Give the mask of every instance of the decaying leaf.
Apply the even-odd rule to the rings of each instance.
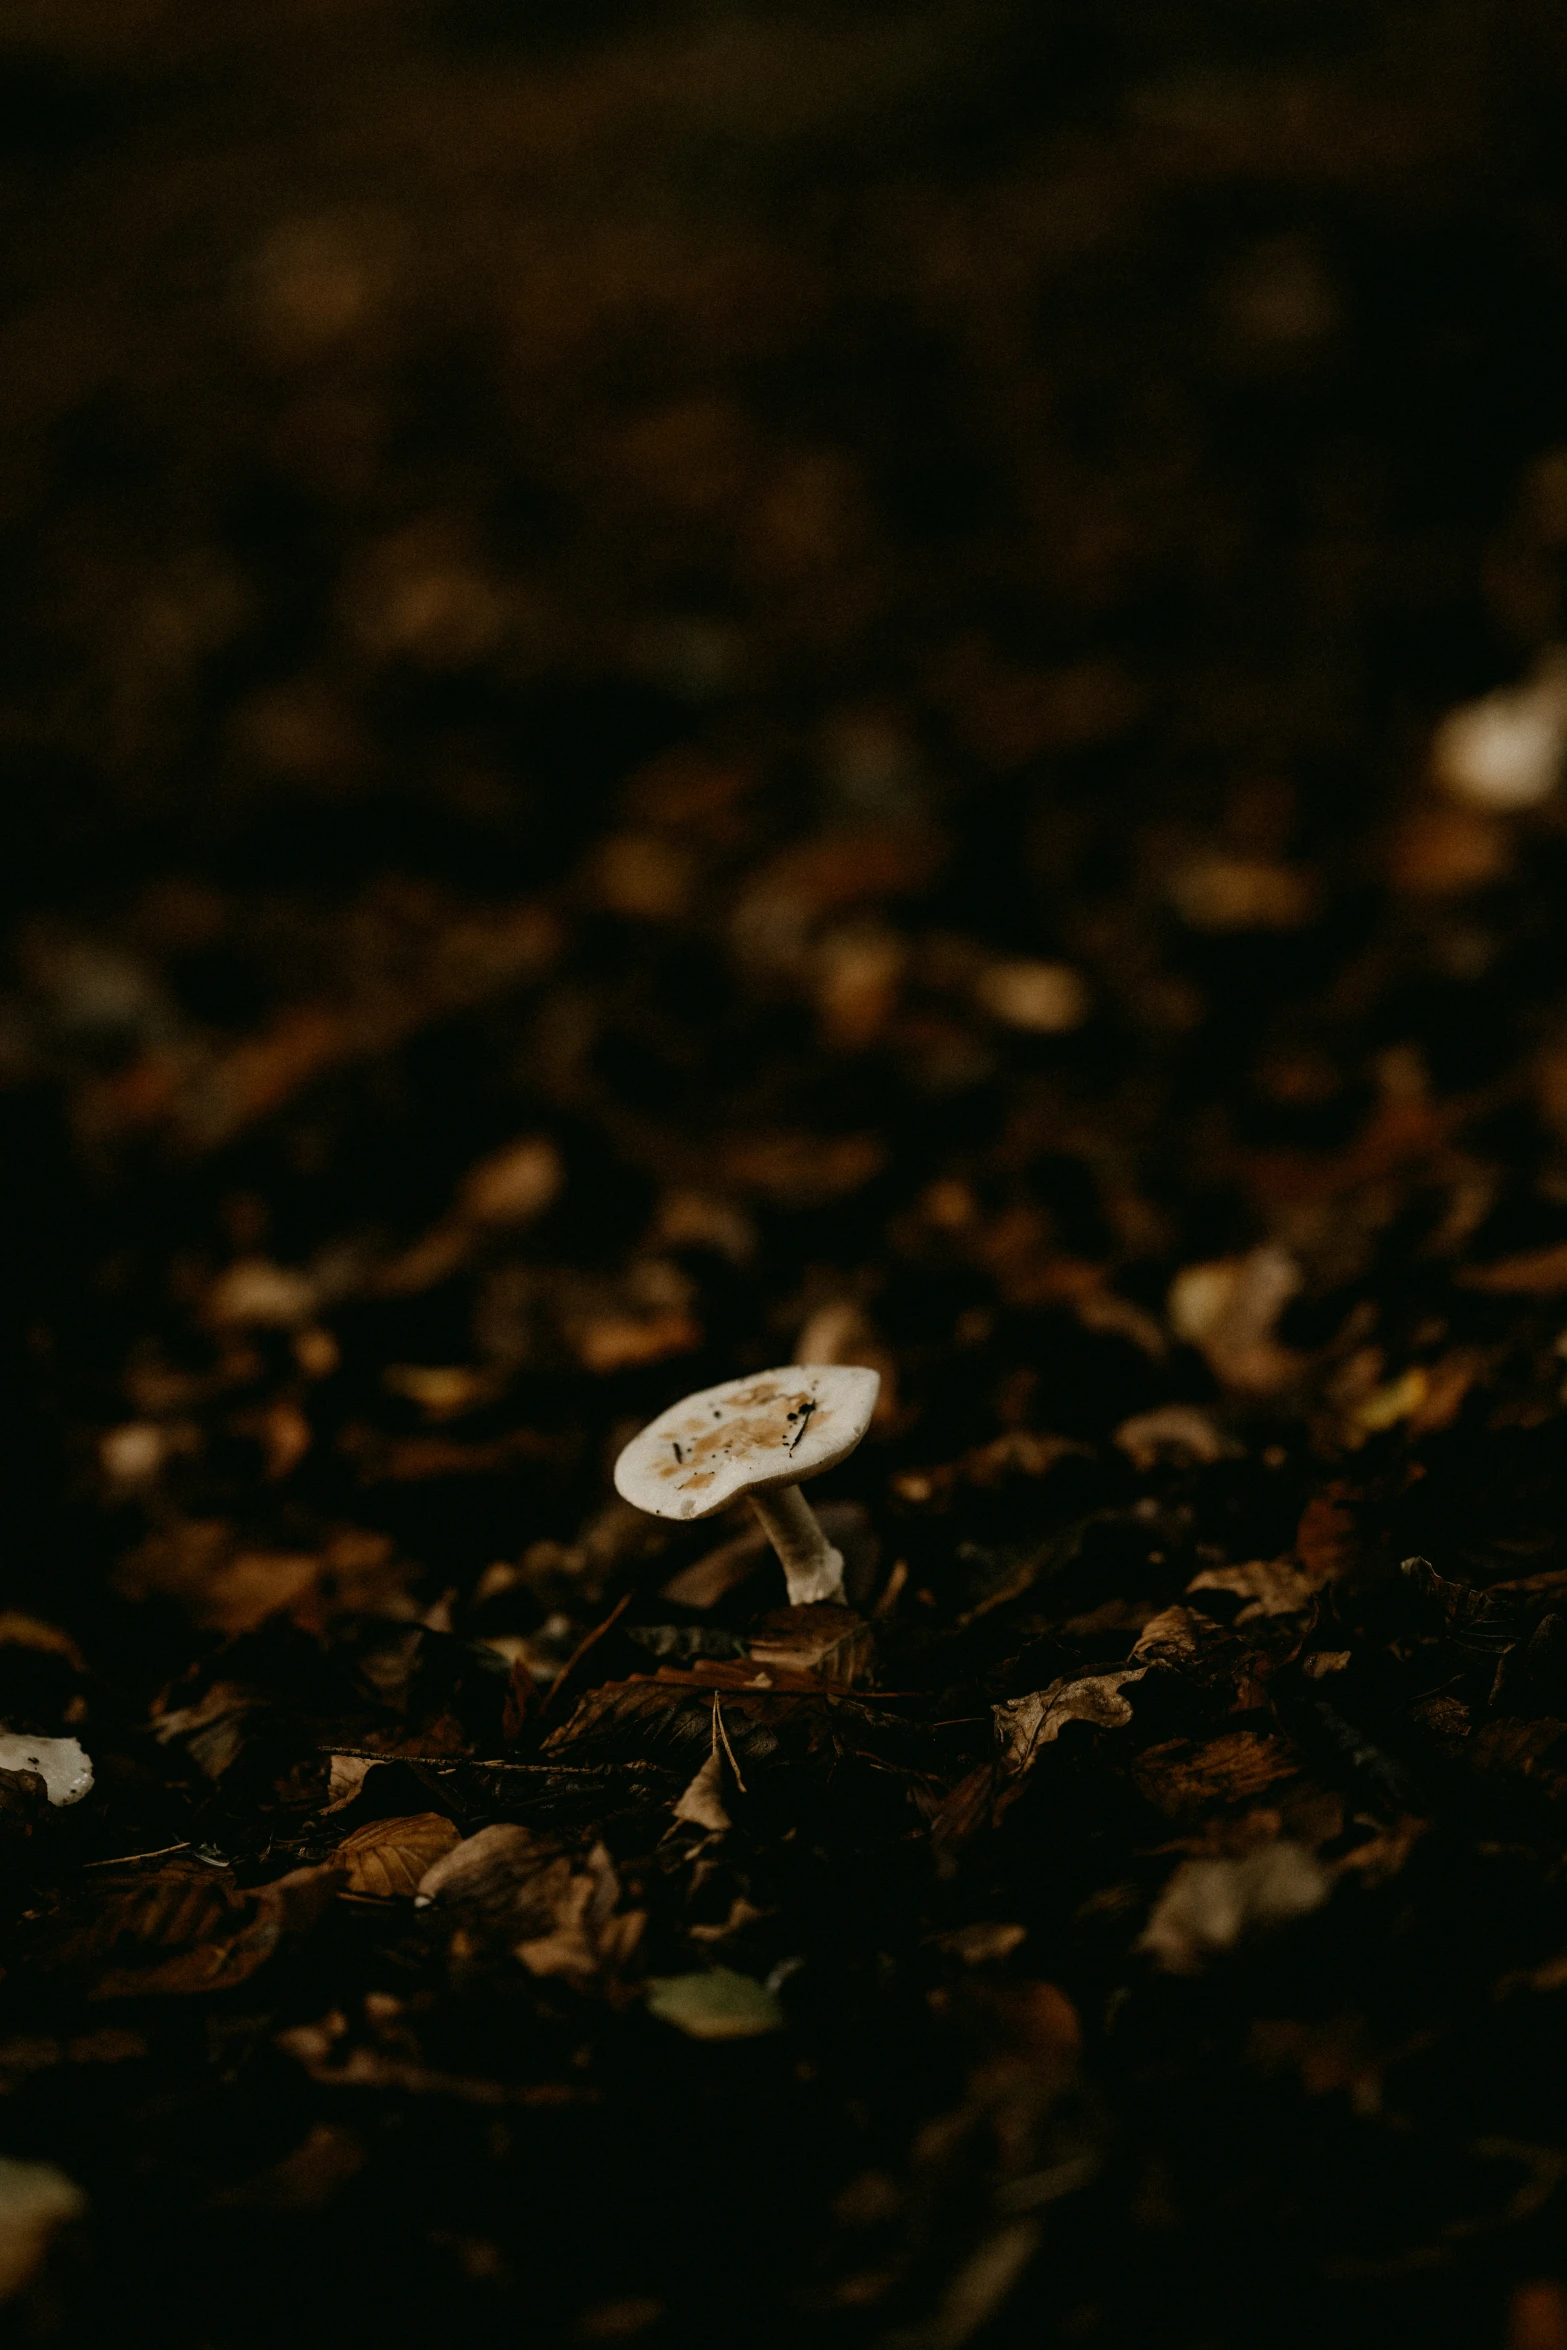
[[[324,2208],[365,2165],[369,2153],[364,2140],[351,2130],[323,2122],[315,2124],[292,2152],[242,2184],[221,2190],[211,2199],[218,2207],[253,2207],[267,2210],[304,2211]]]
[[[1286,1560],[1258,1560],[1236,1565],[1205,1568],[1186,1586],[1189,1593],[1209,1590],[1234,1593],[1245,1602],[1233,1621],[1239,1626],[1260,1617],[1304,1613],[1311,1606],[1317,1587],[1309,1575]]]
[[[182,1743],[192,1760],[209,1778],[218,1779],[231,1766],[244,1746],[249,1716],[263,1701],[256,1691],[240,1684],[217,1679],[197,1702],[157,1713],[151,1727],[160,1744]]]
[[[1299,1771],[1299,1757],[1285,1739],[1266,1733],[1236,1730],[1205,1742],[1174,1741],[1146,1749],[1132,1764],[1132,1774],[1141,1792],[1162,1811],[1173,1817],[1204,1811],[1212,1806],[1247,1803]]]
[[[1210,1464],[1240,1450],[1207,1413],[1190,1404],[1170,1404],[1128,1418],[1115,1429],[1114,1440],[1139,1470],[1150,1470],[1160,1459],[1191,1460]]]
[[[674,1819],[714,1832],[725,1832],[734,1825],[723,1801],[723,1759],[716,1747],[704,1762],[672,1807]]]
[[[1332,1875],[1307,1847],[1280,1839],[1237,1858],[1187,1860],[1176,1869],[1155,1906],[1139,1944],[1167,1973],[1197,1972],[1208,1958],[1227,1952],[1248,1935],[1281,1926],[1322,1906],[1332,1890]]]
[[[868,1676],[874,1658],[871,1628],[847,1606],[821,1605],[787,1609],[769,1615],[749,1634],[746,1645],[755,1670],[762,1673],[811,1673],[822,1680],[848,1686]]]
[[[535,1882],[534,1894],[549,1905],[550,1931],[530,1934],[516,1945],[516,1955],[535,1976],[559,1976],[579,1987],[608,1987],[633,1957],[647,1919],[641,1910],[619,1910],[621,1884],[604,1845],[595,1844],[575,1870],[563,1861],[556,1862]]]
[[[1011,1771],[1025,1771],[1040,1745],[1056,1740],[1066,1722],[1081,1721],[1105,1729],[1122,1728],[1133,1719],[1132,1703],[1120,1693],[1143,1678],[1146,1667],[1134,1667],[1071,1679],[1063,1677],[1043,1690],[996,1705],[992,1710],[1001,1759]]]
[[[548,1869],[564,1860],[560,1840],[512,1822],[497,1822],[454,1844],[430,1865],[416,1888],[416,1903],[422,1907],[436,1901],[455,1908],[467,1906],[491,1919],[514,1918],[520,1913],[548,1915],[547,1902],[542,1909],[527,1891]]]
[[[1229,1388],[1267,1394],[1287,1384],[1300,1370],[1298,1358],[1275,1340],[1274,1324],[1300,1286],[1300,1269],[1284,1250],[1260,1247],[1246,1256],[1187,1266],[1175,1279],[1169,1296],[1169,1318],[1175,1335],[1200,1347],[1217,1377]]]
[[[12,2300],[33,2279],[42,2264],[54,2233],[87,2211],[87,2197],[75,2183],[53,2163],[0,2157],[0,2301]]]
[[[224,1991],[249,1978],[286,1943],[309,1933],[345,1880],[335,1865],[300,1869],[246,1892],[237,1887],[230,1871],[210,1868],[195,1859],[173,1859],[150,1872],[107,1872],[79,1896],[50,1945],[55,1963],[86,1975],[91,1999],[197,1994]]]
[[[784,2029],[785,2017],[776,1997],[766,1984],[727,1968],[716,1968],[692,1974],[649,1978],[646,1991],[648,2012],[694,2039],[723,2040],[757,2037]]]
[[[345,1891],[380,1898],[411,1898],[422,1889],[422,1882],[437,1861],[455,1849],[460,1841],[459,1831],[449,1818],[434,1812],[408,1817],[373,1821],[352,1832],[337,1848],[333,1858],[345,1872]]]

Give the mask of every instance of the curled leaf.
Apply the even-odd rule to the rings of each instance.
[[[1120,1691],[1143,1678],[1146,1667],[1119,1667],[1104,1673],[1073,1678],[1064,1676],[1043,1689],[992,1707],[996,1735],[1003,1762],[1014,1771],[1027,1770],[1039,1746],[1056,1740],[1067,1721],[1080,1720],[1102,1728],[1122,1728],[1132,1720],[1132,1706]]]
[[[346,1871],[346,1891],[378,1898],[413,1898],[433,1863],[452,1851],[460,1841],[459,1831],[446,1816],[431,1812],[407,1817],[373,1821],[352,1832],[338,1847],[335,1857]]]

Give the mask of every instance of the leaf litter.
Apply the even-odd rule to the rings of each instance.
[[[17,584],[6,637],[0,1070],[9,1464],[0,1601],[0,2292],[27,2343],[409,2350],[433,2340],[1169,2350],[1567,2343],[1563,1989],[1567,1986],[1567,1044],[1561,964],[1566,501],[1554,144],[1567,70],[1548,12],[1367,10],[1267,28],[1213,9],[621,10],[162,8],[55,0],[6,31],[0,184],[11,214],[0,493]],[[614,1495],[613,1462],[674,1401],[792,1360],[879,1375],[865,1443],[818,1488],[844,1602],[799,1609],[743,1505],[701,1527],[647,1519]]]

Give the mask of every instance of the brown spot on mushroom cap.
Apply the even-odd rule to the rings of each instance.
[[[682,1519],[705,1518],[744,1493],[768,1491],[818,1474],[847,1457],[865,1434],[880,1384],[877,1372],[858,1366],[806,1365],[749,1375],[686,1398],[661,1414],[626,1447],[615,1467],[615,1482],[623,1497],[651,1514]]]

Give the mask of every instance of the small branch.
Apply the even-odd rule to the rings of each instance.
[[[547,1711],[559,1689],[580,1661],[613,1626],[630,1604],[633,1593],[628,1591],[604,1620],[584,1637],[559,1671],[549,1686],[540,1705],[540,1717]]]
[[[130,1865],[137,1862],[169,1856],[192,1848],[190,1842],[186,1840],[168,1846],[140,1852],[80,1863],[81,1869],[101,1869]]]

